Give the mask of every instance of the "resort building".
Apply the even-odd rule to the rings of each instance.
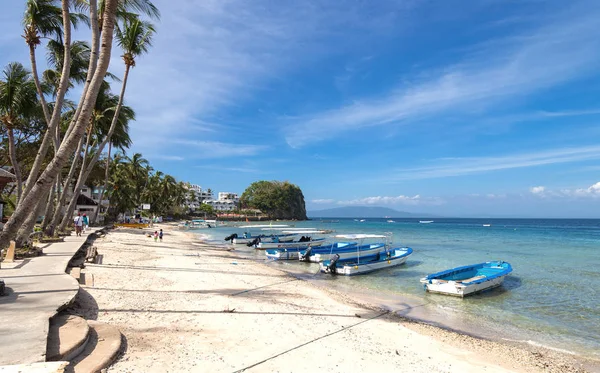
[[[185,185],[187,189],[191,192],[188,196],[185,205],[188,208],[193,211],[200,207],[200,206],[204,201],[213,200],[213,193],[211,189],[203,189],[200,185],[187,183]]]
[[[239,198],[238,194],[234,193],[226,192],[218,192],[218,200],[207,200],[202,203],[211,205],[216,211],[229,211],[236,210],[238,206],[239,202]]]

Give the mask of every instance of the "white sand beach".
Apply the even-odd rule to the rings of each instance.
[[[527,348],[479,339],[403,319],[378,308],[361,305],[344,296],[290,276],[276,269],[251,260],[240,259],[223,248],[212,247],[170,225],[160,225],[165,231],[164,243],[145,237],[143,230],[116,229],[94,243],[103,257],[101,264],[89,264],[84,271],[94,276],[94,284],[83,288],[72,310],[89,318],[116,325],[124,335],[123,352],[108,372],[315,372],[320,370],[330,372],[586,372],[594,369],[583,365],[572,356],[539,348]]]

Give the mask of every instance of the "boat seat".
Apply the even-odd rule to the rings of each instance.
[[[461,280],[457,280],[454,282],[461,283],[467,283],[479,280],[484,278],[487,276],[481,275],[477,276],[476,276],[466,279]]]

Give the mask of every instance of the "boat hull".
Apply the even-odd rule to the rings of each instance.
[[[512,272],[512,268],[509,263],[501,261],[494,261],[459,267],[432,274],[420,280],[423,285],[425,290],[429,292],[461,297],[481,292],[500,286],[503,282],[506,276]]]
[[[286,249],[282,250],[274,249],[269,249],[265,251],[266,256],[268,259],[277,260],[298,260],[300,254],[299,253],[299,249],[292,249],[288,250]]]
[[[390,268],[404,264],[413,251],[411,248],[400,248],[391,250],[392,255],[388,257],[384,254],[377,260],[373,260],[362,263],[356,262],[349,262],[339,263],[336,267],[335,273],[329,269],[329,261],[325,261],[320,263],[321,272],[349,276],[369,273],[375,271],[386,268]]]
[[[326,260],[330,260],[337,254],[340,260],[345,260],[357,257],[357,253],[356,250],[353,251],[338,252],[334,251],[331,253],[318,253],[309,257],[309,262],[321,262]],[[371,256],[375,255],[380,252],[385,252],[385,247],[383,244],[381,247],[377,247],[370,249],[360,249],[360,255],[364,257],[365,256]]]
[[[424,284],[424,289],[428,292],[453,296],[459,297],[463,297],[495,288],[501,286],[506,276],[502,276],[481,283],[470,285],[462,285],[454,281],[438,282],[436,283],[434,279],[432,284],[428,283]]]

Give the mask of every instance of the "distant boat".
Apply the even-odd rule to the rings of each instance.
[[[395,221],[393,220],[387,220],[388,223],[395,223]]]
[[[429,224],[435,222],[432,220],[422,220],[420,221],[419,222],[419,223],[424,224]]]
[[[483,224],[483,227],[489,227],[492,225],[490,224]]]
[[[364,222],[367,220],[365,219],[361,219],[360,222]]]
[[[509,263],[502,261],[492,261],[450,269],[429,275],[419,281],[424,284],[424,289],[429,292],[438,293],[461,297],[493,288],[501,285],[508,274],[512,272],[512,268]]]

